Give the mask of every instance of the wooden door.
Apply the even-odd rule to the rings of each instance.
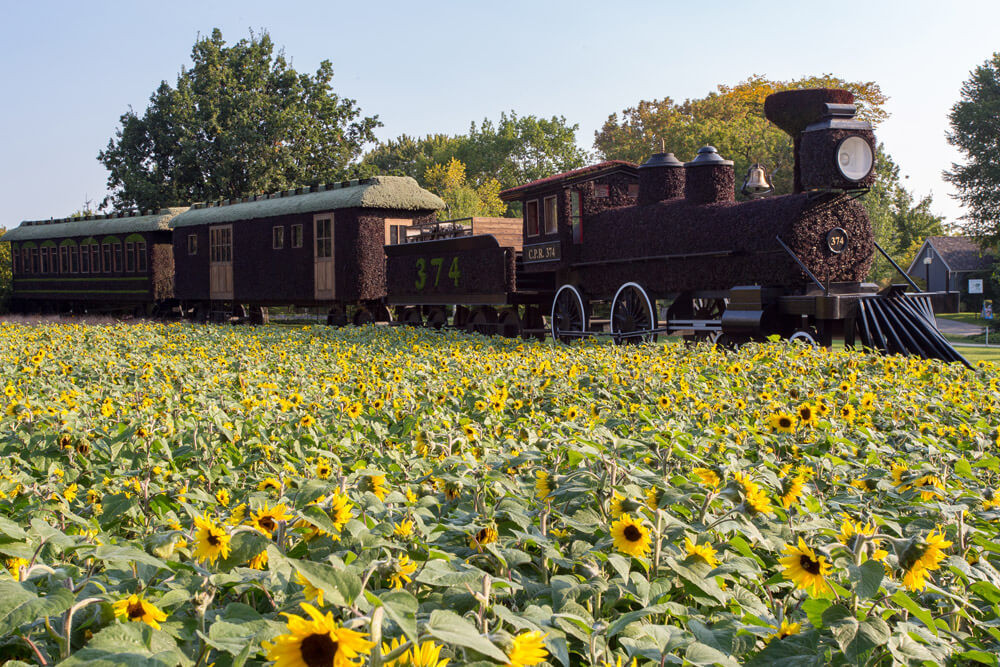
[[[232,225],[209,227],[210,265],[210,299],[215,300],[229,300],[233,298],[232,238]]]
[[[314,215],[314,295],[316,300],[331,300],[335,298],[335,281],[333,247],[333,214]]]

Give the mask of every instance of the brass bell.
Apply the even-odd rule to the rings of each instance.
[[[766,172],[763,166],[758,163],[754,163],[749,169],[741,190],[744,195],[753,198],[762,197],[774,191],[773,186],[768,182]]]

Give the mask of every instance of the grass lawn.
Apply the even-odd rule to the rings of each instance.
[[[997,326],[997,320],[985,320],[981,318],[979,312],[964,312],[962,313],[957,313],[935,314],[935,317],[977,326],[984,326],[988,323],[994,326]]]

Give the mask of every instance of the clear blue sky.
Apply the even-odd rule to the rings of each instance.
[[[908,178],[904,183],[917,195],[934,194],[934,210],[952,221],[962,213],[939,174],[961,157],[946,143],[947,115],[971,69],[1000,49],[1000,2],[843,2],[573,1],[435,2],[294,2],[224,1],[4,2],[0,33],[7,56],[0,67],[0,128],[4,148],[0,171],[0,226],[14,227],[22,220],[64,216],[80,208],[88,197],[98,203],[106,192],[106,173],[95,157],[113,135],[120,115],[130,107],[141,111],[161,79],[173,83],[198,34],[219,27],[230,43],[265,28],[300,70],[312,71],[323,58],[333,62],[335,91],[357,101],[365,115],[378,114],[383,123],[379,137],[466,132],[470,121],[497,117],[503,109],[542,116],[561,115],[579,126],[578,141],[588,149],[606,116],[645,99],[702,97],[721,83],[734,84],[756,73],[778,80],[828,72],[849,80],[876,81],[888,96],[890,117],[877,133]]]

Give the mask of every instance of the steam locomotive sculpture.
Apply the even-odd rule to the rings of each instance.
[[[294,305],[326,308],[331,325],[394,320],[411,325],[450,326],[503,335],[569,340],[606,333],[619,343],[649,341],[666,332],[733,345],[775,334],[826,346],[836,336],[880,350],[965,362],[936,330],[928,296],[894,288],[884,294],[863,283],[878,248],[866,212],[857,200],[874,182],[875,139],[869,123],[857,119],[852,94],[841,89],[812,89],[778,92],[765,100],[765,115],[794,139],[794,193],[736,203],[734,166],[708,145],[686,164],[667,152],[654,155],[642,165],[612,160],[505,190],[502,199],[521,202],[522,219],[479,218],[441,223],[433,219],[444,203],[409,178],[385,176],[131,216],[92,216],[82,219],[25,223],[2,238],[13,243],[15,305],[20,310],[91,310],[112,307],[208,318],[213,313],[263,323],[269,306]]]

